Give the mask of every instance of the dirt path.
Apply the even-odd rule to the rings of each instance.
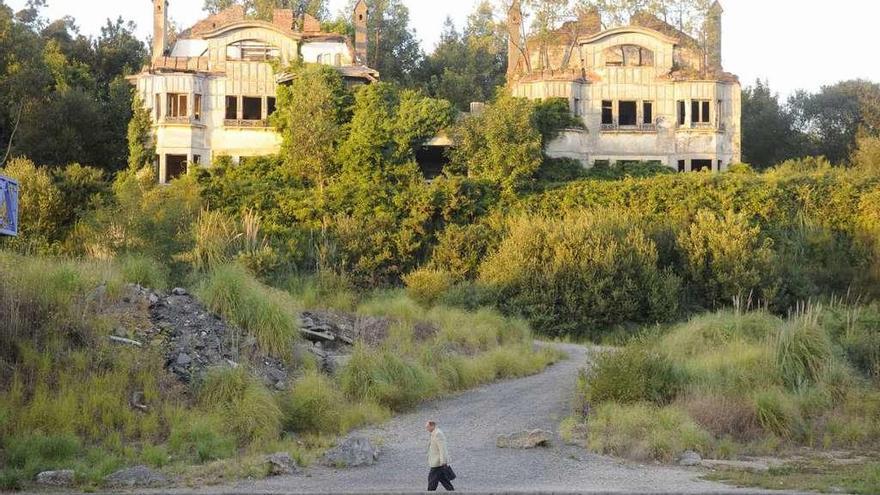
[[[698,480],[699,472],[671,467],[629,464],[612,458],[589,454],[580,448],[563,446],[557,439],[552,448],[523,451],[495,448],[497,434],[537,428],[556,431],[560,420],[566,415],[577,371],[588,358],[588,349],[577,345],[557,344],[569,354],[569,358],[532,377],[493,384],[446,399],[427,403],[414,412],[397,417],[382,426],[359,431],[383,445],[379,462],[372,467],[341,470],[319,467],[312,467],[303,475],[237,483],[233,486],[209,488],[212,493],[304,493],[409,492],[424,490],[427,474],[425,451],[427,439],[423,427],[425,420],[433,417],[439,422],[449,441],[452,464],[459,476],[455,483],[457,490],[491,492],[608,492],[737,493],[730,486]]]

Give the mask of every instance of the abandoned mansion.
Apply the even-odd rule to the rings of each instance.
[[[290,74],[276,73],[275,67],[285,67],[297,61],[329,65],[337,69],[348,85],[363,84],[378,80],[379,74],[366,66],[367,41],[366,34],[367,9],[364,0],[357,2],[354,11],[355,40],[353,45],[347,36],[322,32],[319,22],[307,14],[295,16],[291,9],[275,9],[272,21],[249,19],[241,5],[235,5],[199,22],[179,35],[173,46],[169,46],[168,17],[169,0],[153,0],[154,27],[152,60],[142,72],[131,79],[153,119],[159,181],[164,183],[185,173],[189,165],[208,165],[218,156],[243,157],[273,154],[280,150],[281,137],[269,123],[269,116],[275,111],[277,85],[290,80]]]
[[[563,98],[569,101],[572,113],[583,121],[583,127],[564,131],[546,150],[549,156],[576,159],[588,167],[601,162],[656,161],[680,171],[723,170],[740,160],[741,89],[737,78],[721,69],[721,5],[716,1],[708,13],[701,42],[652,15],[636,14],[629,26],[604,30],[598,11],[583,11],[578,18],[539,38],[524,36],[520,0],[514,0],[508,14],[508,85],[513,95],[532,99]],[[276,106],[276,88],[293,77],[279,69],[300,62],[334,66],[349,87],[378,81],[379,73],[367,66],[367,6],[364,0],[357,1],[353,13],[354,38],[322,31],[320,23],[308,14],[296,14],[290,9],[276,9],[272,20],[249,19],[241,5],[233,6],[196,23],[169,42],[168,0],[153,0],[154,27],[152,59],[142,72],[130,78],[153,120],[158,178],[162,184],[187,172],[188,166],[208,166],[219,156],[244,157],[274,154],[280,150],[281,138],[268,121]]]
[[[529,39],[522,35],[522,13],[519,0],[514,0],[509,13],[508,81],[514,96],[536,99],[563,98],[568,100],[573,113],[583,121],[584,128],[567,130],[547,148],[548,156],[577,159],[587,166],[624,161],[649,161],[658,162],[681,171],[722,170],[741,160],[741,88],[736,76],[723,71],[721,56],[721,4],[714,2],[707,13],[701,42],[654,16],[645,13],[633,15],[630,26],[604,30],[599,12],[595,9],[582,11],[577,21],[571,21],[540,39]]]

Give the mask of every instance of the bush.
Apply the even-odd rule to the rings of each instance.
[[[693,450],[707,456],[711,451],[713,446],[712,436],[700,428],[681,410],[673,406],[661,407],[644,403],[625,405],[610,402],[597,406],[590,421],[588,444],[591,450],[601,454],[612,455],[640,461],[652,461],[671,462],[686,450]]]
[[[19,183],[19,217],[21,221],[19,227],[19,237],[3,241],[24,250],[47,251],[52,244],[62,240],[66,227],[63,223],[65,211],[62,194],[53,181],[47,169],[39,168],[28,159],[16,158],[8,162],[5,168],[0,169],[0,174],[13,178]]]
[[[348,406],[342,393],[338,391],[335,384],[328,378],[316,372],[311,372],[294,382],[291,390],[282,401],[282,409],[284,413],[285,428],[297,432],[337,434],[342,433],[342,415]]]
[[[206,375],[199,392],[199,401],[206,409],[216,411],[222,416],[226,430],[236,436],[240,445],[249,445],[254,442],[272,440],[278,437],[281,430],[282,412],[271,393],[248,372],[242,365],[237,368],[223,369],[214,369]]]
[[[198,293],[202,301],[213,311],[252,334],[263,351],[277,357],[289,359],[292,354],[292,345],[298,337],[300,324],[296,312],[298,304],[286,293],[263,285],[238,265],[221,265],[211,271],[198,289]]]
[[[432,266],[450,272],[457,280],[472,279],[477,276],[480,263],[496,242],[496,233],[486,225],[479,223],[464,226],[450,225],[439,234],[437,244],[434,248],[431,259]]]
[[[170,449],[178,455],[202,463],[231,457],[235,454],[237,442],[235,436],[224,432],[229,429],[223,418],[215,413],[194,413],[183,415],[172,423],[168,442]]]
[[[781,329],[775,343],[776,364],[786,385],[793,389],[804,385],[816,383],[831,360],[832,356],[831,344],[825,330],[819,325],[817,309],[805,312],[790,319]]]
[[[373,401],[394,411],[399,411],[412,407],[420,401],[434,396],[439,390],[436,377],[419,364],[408,360],[388,350],[375,352],[362,345],[357,345],[349,362],[341,371],[340,382],[344,393],[352,399]]]
[[[758,422],[766,431],[785,439],[791,439],[803,433],[803,426],[797,406],[790,396],[780,389],[769,390],[756,392],[754,399]]]
[[[571,215],[562,219],[524,216],[510,221],[507,235],[497,252],[490,256],[481,266],[480,281],[496,292],[498,306],[509,314],[522,314],[539,332],[551,335],[572,334],[594,338],[602,335],[605,327],[625,321],[650,322],[666,320],[677,313],[677,285],[673,277],[658,270],[656,246],[637,226],[633,218],[617,211],[598,211]]]
[[[584,166],[579,160],[567,158],[546,158],[537,172],[537,177],[539,181],[551,183],[567,182],[581,178],[588,174]]]
[[[689,229],[679,235],[678,244],[686,261],[687,280],[693,285],[688,292],[695,297],[697,302],[711,306],[733,301],[735,297],[745,297],[754,291],[759,294],[764,276],[770,269],[772,243],[767,239],[762,239],[760,227],[752,225],[743,214],[728,212],[722,217],[707,210],[700,210]]]
[[[711,433],[717,438],[731,438],[740,442],[750,442],[759,438],[762,432],[754,402],[746,398],[697,392],[692,395],[684,398],[681,406],[698,425]]]
[[[646,341],[638,344],[632,344],[619,351],[612,351],[604,353],[597,358],[587,377],[588,392],[591,400],[597,404],[605,402],[630,403],[647,401],[659,404],[668,404],[679,394],[686,380],[681,371],[663,354],[651,349],[652,345]]]
[[[453,283],[452,276],[447,272],[442,270],[427,268],[421,268],[405,276],[404,281],[406,285],[408,295],[416,301],[425,306],[432,306],[449,290]]]

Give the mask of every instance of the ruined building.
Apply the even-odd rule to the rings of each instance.
[[[367,54],[366,26],[367,8],[364,0],[357,2],[354,11],[355,41],[339,34],[322,32],[319,22],[308,14],[295,13],[290,9],[276,9],[271,22],[247,18],[243,6],[234,6],[199,22],[179,35],[172,47],[168,42],[168,0],[153,0],[154,31],[151,63],[140,73],[130,78],[153,118],[158,178],[162,184],[185,173],[190,165],[207,166],[219,156],[230,156],[235,161],[241,157],[267,155],[279,152],[282,137],[270,126],[268,118],[276,109],[276,87],[290,80],[292,76],[275,70],[299,61],[336,67],[347,84],[353,85],[376,81],[380,74],[366,66]]]
[[[566,23],[557,30],[529,37],[522,35],[522,12],[519,0],[514,0],[508,18],[510,32],[508,80],[514,96],[541,99],[559,97],[567,99],[574,114],[582,119],[585,128],[565,131],[547,150],[550,156],[574,158],[588,166],[621,161],[655,161],[681,171],[711,170],[720,171],[741,160],[741,88],[736,76],[723,71],[721,49],[722,6],[716,1],[707,13],[703,39],[699,41],[652,15],[638,14],[632,17],[630,26],[604,30],[597,10],[583,11],[577,20]]]

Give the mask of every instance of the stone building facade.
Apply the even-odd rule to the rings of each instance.
[[[737,77],[724,71],[721,64],[721,5],[716,1],[708,12],[704,40],[700,42],[652,15],[640,14],[633,17],[629,26],[603,30],[598,11],[584,11],[579,18],[540,38],[522,37],[522,13],[519,0],[515,0],[509,13],[510,32],[508,80],[514,96],[541,99],[559,97],[567,99],[574,114],[582,119],[585,129],[569,129],[547,147],[549,156],[578,159],[586,166],[623,161],[648,161],[659,162],[682,172],[706,169],[720,171],[741,160],[741,88]]]
[[[159,181],[164,183],[185,173],[190,165],[207,166],[219,156],[230,156],[235,161],[242,157],[269,155],[280,151],[281,137],[269,123],[269,116],[275,111],[277,86],[291,79],[291,75],[275,71],[297,61],[329,65],[337,69],[349,85],[363,84],[377,80],[380,74],[366,66],[366,3],[362,0],[358,2],[353,13],[357,36],[354,45],[346,36],[322,32],[319,22],[307,14],[297,15],[290,9],[277,9],[271,21],[249,19],[241,6],[235,6],[202,20],[179,35],[172,47],[168,42],[168,0],[154,0],[154,36],[151,62],[141,73],[129,78],[152,116],[156,149],[156,168]]]

